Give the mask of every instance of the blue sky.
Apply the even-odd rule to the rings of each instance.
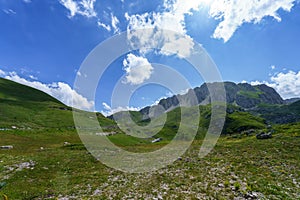
[[[126,80],[123,84],[136,85],[142,84],[156,71],[150,63],[160,63],[169,65],[185,76],[193,87],[203,84],[203,80],[190,69],[184,59],[160,53],[138,51],[123,55],[112,63],[100,81],[96,95],[96,99],[90,99],[77,92],[73,85],[76,75],[85,76],[77,71],[86,57],[99,43],[123,31],[144,28],[158,28],[172,30],[189,39],[202,45],[217,65],[223,80],[237,82],[245,81],[254,84],[264,83],[273,87],[285,98],[300,97],[300,62],[299,58],[300,46],[300,2],[295,0],[230,0],[225,2],[220,0],[197,0],[193,1],[175,0],[134,1],[128,0],[111,1],[97,0],[0,0],[0,76],[43,90],[71,106],[72,96],[76,99],[74,106],[84,109],[94,109],[108,113],[121,109],[117,105],[111,108],[111,94],[116,83],[123,75]],[[155,85],[142,87],[134,93],[128,106],[133,109],[154,103],[160,98],[171,95],[171,90]],[[178,87],[178,92],[182,92],[185,88]],[[112,50],[119,47],[111,46]]]

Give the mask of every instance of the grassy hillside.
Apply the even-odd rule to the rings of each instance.
[[[0,78],[0,128],[5,129],[10,129],[13,127],[17,127],[17,129],[39,129],[43,128],[54,129],[74,129],[74,125],[72,113],[72,108],[65,105],[56,99],[45,93],[36,89],[8,80]],[[103,124],[108,126],[114,122],[106,118],[98,112],[97,117]]]
[[[54,102],[56,103],[61,104],[58,100],[43,92],[39,90],[20,84],[6,79],[0,78],[0,95],[1,101],[4,100],[18,101],[27,102]]]
[[[258,131],[266,128],[266,124],[264,119],[244,111],[240,107],[228,104],[224,127],[222,133],[223,136],[235,134],[239,134],[246,130],[253,129]],[[211,105],[204,106],[197,106],[189,108],[184,108],[186,113],[189,115],[185,115],[187,121],[194,125],[199,123],[199,125],[195,139],[200,140],[204,138],[207,132],[208,127],[210,123],[211,117]],[[162,141],[158,143],[165,146],[168,142],[174,138],[177,133],[180,126],[181,118],[181,108],[176,108],[166,113],[167,116],[166,121],[156,133],[158,133],[152,138],[162,138]],[[162,117],[153,118],[152,120],[143,120],[143,117],[140,112],[133,111],[130,112],[132,121],[125,118],[122,112],[118,113],[117,117],[126,124],[128,131],[133,122],[143,127],[144,126],[149,125],[149,123],[153,123],[155,128],[156,128],[155,124],[158,125],[163,121]],[[150,145],[152,139],[139,139],[129,136],[122,134],[111,137],[111,141],[112,141],[119,146],[127,148],[128,144],[133,145],[145,144]],[[184,136],[180,137],[183,140],[189,140],[193,137],[194,129],[187,124],[185,124],[181,127],[184,132]],[[144,149],[145,148],[140,149],[137,145],[135,148],[130,148],[130,150],[134,152],[141,151],[149,151],[148,148]],[[196,122],[195,120],[199,120],[192,114],[198,109],[200,112],[200,120]],[[145,130],[151,132],[148,128]],[[135,131],[131,132],[131,134]]]
[[[270,123],[281,124],[290,123],[300,121],[300,101],[296,101],[296,102],[289,104],[279,105],[261,104],[256,108],[250,111],[256,115],[258,115],[263,118]]]

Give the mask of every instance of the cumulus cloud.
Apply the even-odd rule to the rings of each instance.
[[[70,0],[59,0],[59,1],[64,7],[68,9],[70,13],[69,16],[71,18],[75,16],[76,15],[81,15],[89,18],[94,17],[98,16],[97,15],[96,11],[94,9],[94,5],[96,1],[97,0],[83,0],[76,2],[78,1]]]
[[[105,110],[100,112],[105,116],[109,116],[115,113],[123,111],[138,111],[142,108],[128,107],[130,106],[124,107],[111,108],[107,103],[103,102],[102,105],[104,109]]]
[[[74,90],[67,84],[62,82],[56,82],[49,84],[45,84],[35,80],[31,81],[21,77],[15,72],[5,72],[1,70],[0,71],[0,76],[13,81],[38,89],[52,96],[69,106],[72,106],[79,109],[87,110],[92,111],[94,108],[94,101],[91,101],[79,94]]]
[[[220,0],[215,0],[210,3],[210,8],[209,12],[210,16],[217,20],[221,20],[221,21],[216,28],[212,36],[217,39],[223,39],[225,43],[231,38],[234,33],[242,24],[247,23],[259,23],[263,18],[268,16],[273,18],[278,21],[282,21],[277,11],[281,9],[289,12],[293,6],[293,3],[297,0],[244,0],[240,1],[236,0],[226,0],[228,1]]]
[[[287,73],[279,73],[271,78],[272,83],[268,85],[275,87],[274,88],[283,96],[281,97],[285,98],[300,97],[300,71],[296,72],[292,71],[288,71]]]
[[[270,76],[270,81],[265,81],[261,82],[259,81],[255,81],[251,82],[252,85],[265,84],[269,86],[274,88],[284,99],[292,98],[296,97],[300,97],[300,71],[296,72],[292,71],[289,71],[285,73],[283,72],[278,73],[271,77]]]
[[[126,73],[125,80],[124,82],[127,83],[131,83],[129,84],[135,85],[143,83],[145,80],[149,79],[153,71],[153,67],[152,66],[146,58],[137,56],[131,53],[129,54],[128,54],[126,59],[123,60],[123,66]]]
[[[185,57],[189,56],[194,45],[193,39],[186,33],[185,15],[191,15],[193,10],[197,10],[201,3],[197,1],[190,1],[188,2],[181,0],[174,1],[166,0],[164,2],[164,11],[130,15],[127,13],[125,13],[125,17],[128,22],[127,30],[129,33],[128,38],[134,48],[139,48],[141,53],[144,54],[148,52],[150,47],[155,47],[158,49],[162,49],[158,52],[164,55],[169,55],[178,54],[179,57]],[[150,30],[138,31],[134,31],[138,29],[148,29]],[[163,31],[168,30],[170,31]]]
[[[126,13],[125,16],[128,21],[128,30],[131,31],[136,29],[153,28],[158,28],[172,30],[187,38],[192,41],[187,44],[180,42],[174,46],[178,47],[178,50],[182,49],[182,44],[185,49],[184,56],[188,55],[186,50],[193,47],[192,40],[186,32],[186,28],[185,15],[193,15],[194,12],[198,11],[202,8],[208,9],[209,16],[216,20],[220,21],[213,33],[212,37],[216,39],[223,39],[225,43],[231,38],[237,29],[245,23],[259,23],[264,17],[271,17],[278,21],[282,21],[277,11],[282,10],[290,12],[296,0],[195,0],[191,1],[181,0],[164,0],[162,12],[155,12],[139,14],[135,14],[130,16]],[[162,33],[146,32],[139,36],[134,34],[132,38],[139,39],[134,41],[140,46],[147,45],[151,42],[145,43],[145,40],[153,42],[167,42],[163,39],[158,40],[156,39],[165,37]]]

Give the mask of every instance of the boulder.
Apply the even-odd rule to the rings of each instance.
[[[258,139],[267,139],[272,138],[272,133],[271,132],[265,133],[266,132],[262,132],[256,135],[257,140]]]
[[[250,129],[243,131],[242,134],[246,134],[248,136],[256,132],[256,130],[254,129]]]
[[[163,138],[159,138],[152,140],[152,143],[160,142],[162,139]]]

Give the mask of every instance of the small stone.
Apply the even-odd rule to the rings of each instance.
[[[68,142],[64,142],[64,146],[67,146],[71,144]]]
[[[96,189],[93,194],[93,195],[97,195],[101,194],[101,190],[97,189]]]
[[[0,149],[13,149],[13,146],[11,145],[7,145],[3,146],[0,146]]]

